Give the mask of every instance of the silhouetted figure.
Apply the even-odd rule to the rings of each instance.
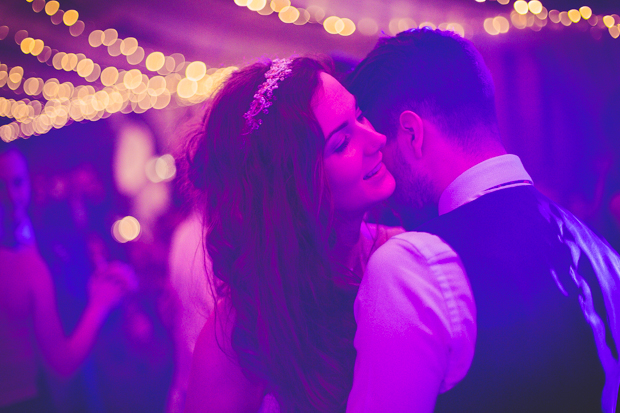
[[[101,326],[111,309],[116,306],[131,288],[135,288],[135,282],[131,270],[123,264],[113,263],[102,265],[92,275],[88,284],[88,303],[77,325],[70,336],[65,336],[58,315],[52,278],[38,251],[27,211],[30,199],[30,183],[26,160],[15,147],[5,145],[0,150],[0,276],[0,383],[0,408],[9,411],[43,411],[47,408],[38,397],[37,380],[37,353],[41,353],[46,364],[59,375],[68,376],[76,370],[90,350]]]

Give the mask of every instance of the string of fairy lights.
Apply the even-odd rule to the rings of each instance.
[[[570,26],[586,20],[593,29],[593,35],[598,38],[606,29],[611,37],[616,38],[620,37],[620,18],[617,14],[609,15],[594,15],[590,7],[586,6],[566,11],[549,10],[538,0],[525,1],[519,0],[513,2],[513,8],[507,17],[503,15],[487,18],[483,22],[483,30],[490,35],[497,35],[507,33],[511,26],[518,29],[530,28],[535,31],[539,31],[550,22],[557,25]],[[235,4],[265,16],[277,13],[280,20],[285,23],[297,25],[314,24],[321,24],[327,33],[349,36],[356,32],[368,36],[375,36],[379,31],[380,27],[378,22],[370,17],[364,17],[358,20],[357,24],[350,18],[332,15],[328,17],[326,10],[316,5],[312,5],[306,8],[300,8],[293,6],[289,0],[234,0]],[[451,30],[465,36],[464,24],[456,22],[441,22],[423,21],[418,24],[411,16],[398,16],[389,20],[386,31],[393,35],[401,31],[417,27],[429,27],[434,29]],[[488,0],[489,2],[494,1],[504,6],[509,5],[511,0]],[[487,0],[474,0],[479,3],[483,3]]]
[[[18,30],[12,36],[24,54],[33,56],[40,62],[49,64],[58,71],[74,72],[88,83],[75,86],[72,82],[59,82],[56,78],[44,79],[37,77],[24,78],[24,70],[21,66],[10,67],[0,62],[0,87],[6,87],[17,94],[22,92],[31,97],[18,100],[0,98],[0,115],[14,119],[12,123],[0,127],[0,138],[6,142],[46,133],[53,128],[61,128],[74,121],[98,120],[116,113],[142,113],[151,109],[163,109],[170,106],[188,106],[204,101],[236,67],[211,68],[203,61],[188,62],[179,52],[167,56],[157,50],[148,54],[134,37],[120,38],[116,29],[96,30],[88,33],[88,44],[93,48],[105,47],[111,57],[124,56],[128,65],[137,67],[127,70],[113,66],[104,67],[82,53],[73,53],[54,49],[43,40],[30,37],[26,30]],[[593,36],[600,39],[605,31],[613,38],[620,38],[620,15],[595,15],[588,6],[565,11],[549,10],[538,0],[516,0],[506,13],[484,19],[480,28],[463,22],[447,21],[443,22],[423,21],[418,23],[411,16],[398,16],[384,23],[390,35],[415,27],[428,27],[454,31],[462,36],[470,36],[477,30],[483,30],[490,35],[506,34],[512,28],[540,31],[545,25],[589,27]],[[234,0],[235,4],[264,16],[276,13],[281,22],[295,25],[320,24],[328,34],[344,36],[354,35],[376,36],[381,25],[372,17],[363,17],[355,23],[351,18],[328,15],[326,10],[313,4],[306,8],[294,7],[289,0]],[[25,0],[31,4],[34,12],[47,14],[54,25],[65,24],[73,37],[83,36],[86,26],[76,10],[62,10],[57,0]],[[0,42],[10,37],[11,28],[0,25]],[[512,0],[474,0],[479,3],[494,1],[508,7]]]
[[[104,31],[95,29],[88,35],[88,43],[93,48],[106,47],[109,55],[114,57],[124,55],[128,64],[141,67],[125,70],[110,66],[104,68],[82,53],[75,54],[53,49],[42,40],[29,37],[27,30],[17,30],[13,37],[23,53],[35,57],[42,63],[48,63],[56,70],[76,73],[90,84],[76,86],[71,82],[59,82],[56,78],[44,79],[37,77],[24,78],[24,70],[21,66],[9,67],[5,64],[0,64],[0,87],[6,86],[17,94],[22,92],[31,97],[18,100],[0,98],[0,116],[16,119],[12,123],[0,127],[0,138],[6,142],[22,137],[45,134],[53,128],[59,129],[74,121],[99,120],[118,112],[126,114],[131,112],[142,113],[151,109],[163,109],[171,105],[182,106],[193,105],[204,101],[236,67],[210,68],[202,61],[187,62],[180,52],[167,56],[160,52],[152,52],[147,56],[134,37],[120,39],[116,30],[111,28]],[[25,0],[31,3],[33,11],[37,13],[44,11],[55,25],[62,23],[69,27],[72,36],[77,37],[83,34],[85,25],[79,18],[79,14],[76,10],[62,11],[57,1]],[[11,31],[8,26],[0,26],[0,40],[5,40]],[[150,76],[144,72],[156,72]]]

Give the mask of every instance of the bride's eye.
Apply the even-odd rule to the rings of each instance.
[[[344,151],[348,145],[351,139],[351,135],[345,135],[345,139],[342,142],[334,151],[336,153],[340,153]]]

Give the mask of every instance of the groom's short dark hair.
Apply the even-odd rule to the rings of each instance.
[[[368,118],[379,131],[390,137],[395,135],[400,113],[405,110],[412,110],[424,118],[430,119],[445,133],[466,149],[476,150],[481,137],[499,139],[494,97],[494,87],[491,75],[481,56],[472,43],[452,32],[425,28],[405,31],[394,36],[380,39],[375,47],[348,77],[347,86],[356,97],[358,104]]]

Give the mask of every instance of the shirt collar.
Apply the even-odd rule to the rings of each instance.
[[[510,154],[506,154],[490,158],[470,168],[457,177],[453,182],[448,185],[441,195],[439,201],[438,208],[439,216],[447,213],[493,190],[501,189],[512,186],[532,184],[532,179],[524,168],[518,156]]]

